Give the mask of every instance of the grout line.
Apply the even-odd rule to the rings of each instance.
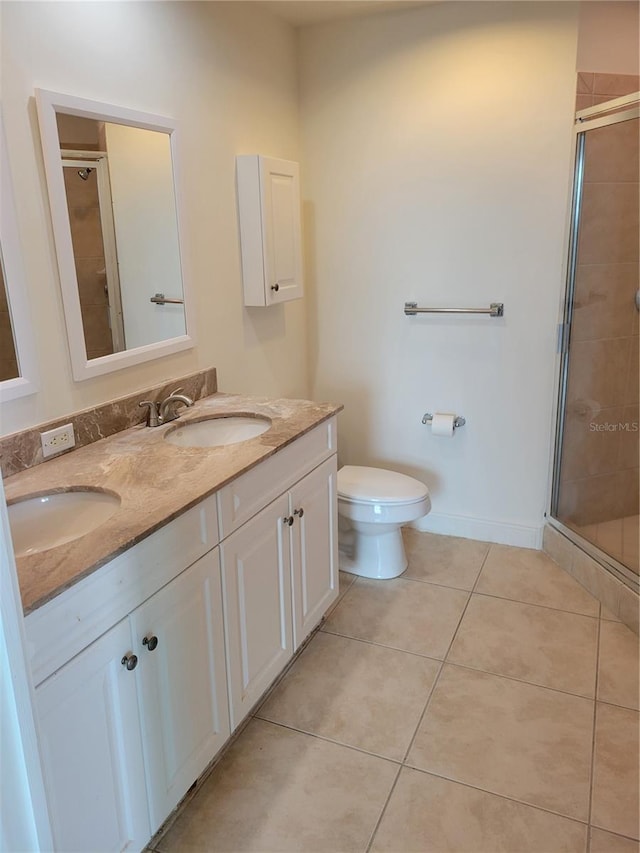
[[[501,673],[476,667],[466,664],[451,660],[443,661],[449,666],[472,671],[507,680],[564,695],[590,702],[595,702],[595,696],[586,696],[583,694],[573,693],[569,691],[554,687],[537,683]]]
[[[359,576],[352,575],[349,573],[345,573],[350,575],[353,579],[345,591],[341,595],[340,593],[336,600],[325,614],[323,620],[322,624],[325,624],[328,619],[334,614],[357,582]],[[339,570],[339,572],[344,570]]]
[[[378,818],[373,828],[367,845],[365,849],[365,853],[369,853],[380,825],[386,812],[388,805],[397,785],[398,780],[403,768],[401,764],[399,767],[388,795],[384,803]]]
[[[498,595],[494,593],[478,592],[474,591],[474,595],[485,597],[493,598],[498,600],[509,601],[527,606],[536,607],[560,613],[592,619],[599,619],[598,615],[587,614],[548,605],[541,604],[516,598],[511,598],[504,595]],[[593,595],[594,602],[601,603]]]
[[[607,705],[613,707],[619,708],[623,710],[628,710],[640,714],[640,709],[617,703],[613,702],[609,700],[605,700],[595,699],[601,705]]]
[[[403,648],[389,645],[364,638],[352,636],[348,634],[344,634],[324,628],[320,632],[331,636],[335,636],[354,641],[381,648],[385,648],[391,650],[433,661],[440,665],[444,659],[435,656],[413,651]]]
[[[589,828],[587,820],[568,815],[539,805],[512,797],[508,795],[483,788],[468,782],[462,781],[456,778],[450,777],[432,770],[428,770],[412,765],[404,765],[405,768],[426,775],[431,776],[483,793],[518,804],[577,823]]]
[[[407,576],[406,572],[390,580],[399,580],[426,585],[438,588],[442,588],[465,593],[470,593],[472,589],[452,586],[442,583],[415,577]],[[386,581],[378,579],[361,577],[362,580],[375,580],[383,583]],[[351,590],[351,586],[345,595]]]
[[[397,765],[400,770],[402,766],[402,762],[398,759],[391,758],[342,741],[336,740],[324,735],[295,727],[295,726],[262,717],[255,717],[254,719],[300,734],[310,737],[372,757],[385,761],[391,764]]]
[[[386,812],[390,801],[397,785],[398,780],[413,745],[438,683],[444,666],[444,661],[442,661],[426,700],[425,705],[423,709],[402,761],[402,765],[399,769],[391,789],[378,819],[375,825],[366,849],[366,853],[370,851],[378,830]],[[452,645],[472,596],[472,595],[490,551],[489,547],[484,557],[477,576],[471,591],[465,590],[460,590],[468,593],[468,597],[465,605],[460,615],[457,625],[445,654],[445,659],[449,652]]]
[[[440,666],[428,695],[424,706],[408,746],[404,754],[402,761],[403,766],[405,765],[409,754],[413,746],[419,730],[427,711],[439,681],[444,665],[444,660]]]
[[[413,746],[419,730],[427,711],[440,679],[444,667],[444,663],[449,653],[457,635],[472,597],[475,589],[479,581],[483,569],[490,552],[490,548],[488,548],[481,565],[477,576],[464,608],[459,618],[458,623],[448,646],[443,662],[440,667],[428,696],[421,715],[403,759],[404,765]]]
[[[594,704],[592,730],[591,757],[589,779],[589,791],[588,814],[589,829],[587,841],[587,848],[586,853],[590,853],[591,847],[591,825],[593,801],[593,789],[595,762],[595,746],[596,732],[598,684],[599,679],[600,659],[600,637],[601,621],[598,619],[597,645],[596,648],[596,670],[594,690],[594,695],[595,699]]]
[[[416,577],[406,576],[404,574],[395,579],[399,579],[422,584],[434,587],[448,589],[456,591],[470,593],[471,589],[448,585],[443,583]]]
[[[640,839],[627,835],[621,833],[596,824],[590,825],[590,830],[596,829],[611,835],[615,837],[620,838],[634,842],[637,846]]]

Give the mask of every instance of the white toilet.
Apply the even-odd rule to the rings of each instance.
[[[409,476],[383,469],[357,466],[345,466],[338,471],[337,482],[339,525],[339,566],[341,570],[369,578],[386,579],[397,577],[405,571],[408,566],[401,533],[401,526],[424,516],[431,510],[431,502],[427,487],[421,482]]]

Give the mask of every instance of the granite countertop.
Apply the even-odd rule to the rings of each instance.
[[[341,410],[342,406],[301,400],[271,399],[217,393],[200,400],[188,409],[180,409],[180,419],[152,430],[144,425],[136,426],[11,476],[4,481],[8,504],[33,494],[91,488],[114,492],[121,498],[121,505],[113,516],[93,531],[73,541],[42,552],[16,558],[24,615],[34,610],[251,468]],[[165,432],[179,425],[213,416],[247,413],[264,416],[272,421],[271,428],[259,436],[237,444],[213,448],[181,448],[164,441]]]

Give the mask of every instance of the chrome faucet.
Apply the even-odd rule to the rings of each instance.
[[[140,407],[148,406],[148,416],[147,425],[150,427],[156,427],[172,421],[178,418],[177,405],[181,404],[187,407],[193,406],[193,400],[187,396],[180,393],[183,388],[177,388],[167,397],[162,402],[152,401],[141,401],[139,404]]]

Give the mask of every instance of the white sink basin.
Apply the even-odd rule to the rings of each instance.
[[[181,447],[218,447],[242,442],[255,437],[267,431],[271,425],[271,421],[265,418],[250,415],[228,416],[223,416],[190,422],[176,427],[166,433],[165,438],[168,442]]]
[[[116,512],[120,505],[120,498],[110,493],[90,490],[46,494],[23,499],[8,506],[8,512],[15,554],[19,557],[44,551],[79,538],[102,524]]]

